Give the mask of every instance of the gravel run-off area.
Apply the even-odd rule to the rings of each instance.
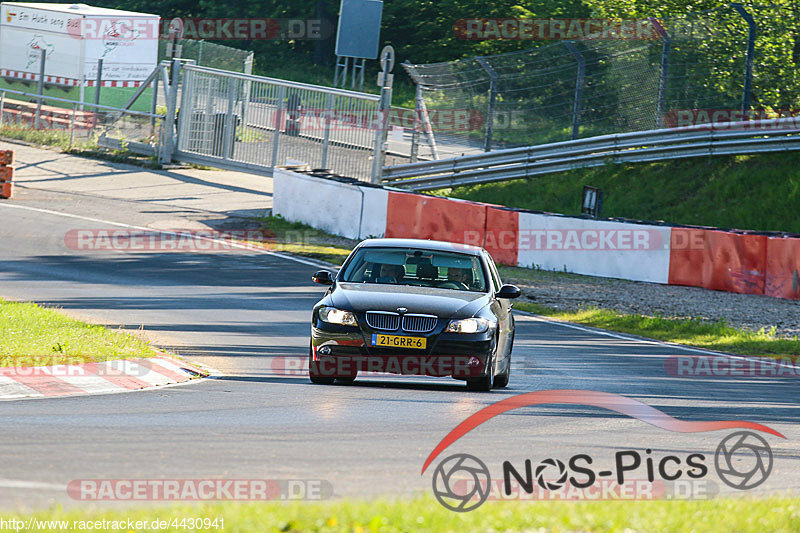
[[[800,301],[708,290],[702,288],[667,285],[516,268],[503,268],[503,282],[517,284],[523,291],[522,301],[529,301],[567,311],[573,311],[588,307],[596,307],[626,313],[679,318],[694,318],[712,321],[723,321],[732,326],[757,331],[763,327],[767,332],[775,325],[777,336],[800,336]]]

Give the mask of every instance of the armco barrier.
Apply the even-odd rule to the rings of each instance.
[[[389,191],[386,221],[386,237],[396,237],[440,240],[473,245],[477,237],[482,244],[486,223],[486,204],[464,201],[454,201],[450,199],[411,193]]]
[[[695,286],[715,290],[748,294],[765,294],[767,246],[767,236],[744,234],[707,229],[685,228],[673,228],[670,247],[670,265],[669,284]]]
[[[353,180],[318,177],[277,168],[274,175],[274,213],[292,221],[301,222],[332,233],[354,239],[385,236],[390,237],[436,239],[483,246],[500,263],[605,277],[688,286],[750,294],[765,294],[776,297],[800,299],[800,238],[774,237],[706,228],[684,228],[526,212],[480,203],[385,189],[358,183]]]
[[[794,299],[800,299],[800,239],[794,238],[778,238],[772,237],[767,239],[766,280],[764,293],[769,296]]]

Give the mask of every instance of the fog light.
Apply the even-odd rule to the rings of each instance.
[[[317,351],[321,355],[329,355],[331,354],[331,350],[330,346],[320,346]]]
[[[471,368],[473,368],[481,366],[481,360],[474,356],[469,359],[468,366]]]

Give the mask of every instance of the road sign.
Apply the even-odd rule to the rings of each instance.
[[[341,4],[335,54],[340,57],[347,57],[373,59],[377,57],[383,6],[382,0],[342,0]]]
[[[388,72],[392,72],[395,62],[395,50],[391,45],[387,45],[381,50],[380,55],[380,62],[382,70]]]

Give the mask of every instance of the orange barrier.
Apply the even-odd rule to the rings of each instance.
[[[0,165],[6,166],[13,165],[14,161],[14,150],[0,150]]]
[[[498,262],[506,265],[517,266],[518,262],[519,220],[519,212],[511,210],[486,206],[486,223],[482,245],[492,256]]]
[[[671,228],[668,284],[693,286],[716,290],[748,294],[765,294],[776,297],[800,299],[800,238],[769,238],[765,236],[734,233],[719,230],[696,228]],[[388,191],[385,237],[431,239],[482,246],[487,249],[498,262],[517,266],[519,258],[519,212],[492,205],[417,194]]]
[[[672,228],[670,240],[670,255],[668,284],[673,285],[681,285],[705,287],[704,279],[705,277],[704,268],[705,230],[686,228]]]
[[[794,299],[800,299],[800,239],[794,238],[769,238],[767,244],[766,275],[765,295],[774,297]]]
[[[386,237],[430,239],[477,245],[482,245],[486,222],[486,204],[469,202],[416,194],[390,191],[388,197],[387,210]]]
[[[764,294],[766,275],[767,237],[759,235],[747,235],[711,230],[684,228],[673,228],[671,235],[669,284],[703,287],[709,289],[748,294]]]
[[[5,150],[0,152],[0,198],[10,199],[13,193],[13,185],[14,167],[10,166],[14,160],[14,150]]]

